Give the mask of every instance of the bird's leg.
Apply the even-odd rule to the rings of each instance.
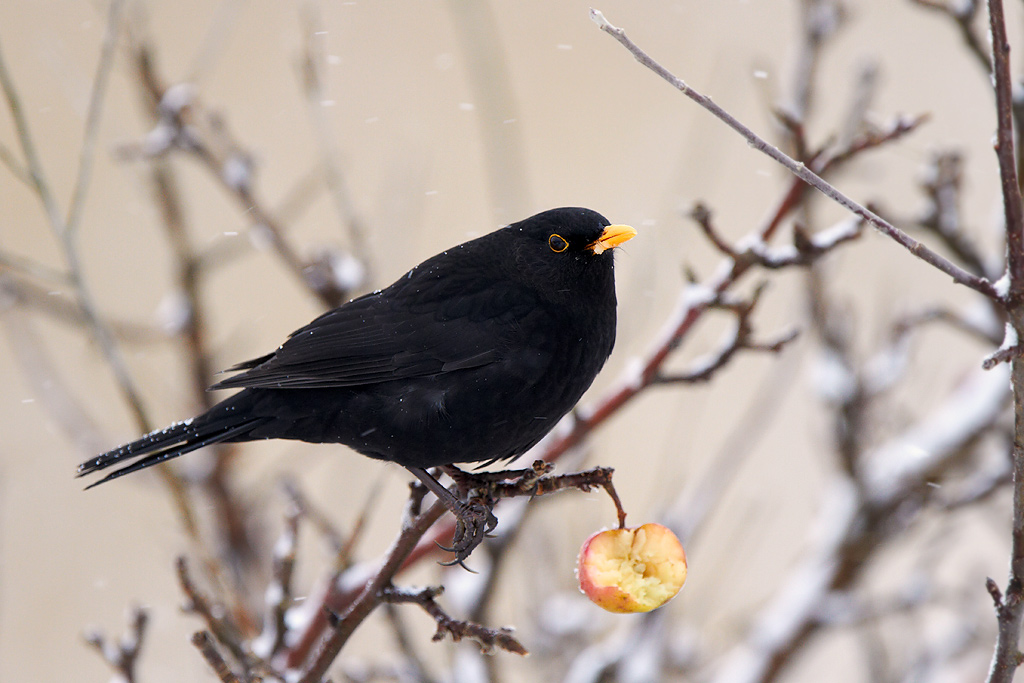
[[[486,503],[474,500],[462,501],[454,495],[423,468],[407,467],[445,506],[456,517],[456,528],[451,547],[442,549],[455,553],[456,557],[452,564],[461,564],[497,524],[497,520]]]

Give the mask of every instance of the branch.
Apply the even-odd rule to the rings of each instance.
[[[370,580],[365,583],[355,600],[350,603],[344,613],[330,619],[331,632],[320,648],[309,667],[304,671],[297,683],[320,683],[328,669],[356,629],[375,608],[379,604],[381,592],[392,580],[425,532],[447,511],[439,500],[424,512],[417,514],[418,500],[410,499],[408,518],[400,533],[385,556],[378,570]],[[289,653],[289,659],[294,659],[297,647]]]
[[[997,138],[996,152],[999,164],[1005,220],[1006,241],[1008,254],[1007,275],[1009,279],[1006,305],[1009,318],[1004,346],[1015,354],[1011,362],[1011,378],[1014,396],[1013,483],[1013,506],[1009,579],[1004,593],[997,602],[997,638],[988,675],[988,683],[1010,683],[1023,659],[1018,648],[1024,611],[1024,359],[1015,350],[1024,329],[1024,214],[1018,182],[1014,143],[1012,87],[1009,63],[1009,48],[1001,0],[989,0],[990,29],[992,40],[994,85],[996,98]]]
[[[318,296],[325,306],[334,307],[346,300],[351,289],[361,283],[350,280],[347,272],[337,266],[337,260],[329,257],[311,260],[303,258],[285,238],[285,230],[253,189],[254,173],[252,158],[228,132],[224,121],[203,107],[188,84],[165,85],[156,71],[148,47],[141,43],[133,46],[134,65],[159,122],[138,146],[123,150],[125,156],[155,157],[176,149],[186,153],[200,162],[234,198],[252,221],[252,230],[275,250],[278,256],[311,292]]]
[[[98,135],[102,107],[113,63],[122,10],[125,3],[121,0],[112,0],[108,10],[108,15],[99,62],[90,97],[79,158],[78,170],[63,228],[72,235],[78,228],[94,165],[96,140]]]
[[[286,512],[284,529],[273,548],[273,565],[271,582],[266,592],[266,600],[270,615],[265,624],[263,637],[271,643],[267,656],[271,658],[283,649],[288,631],[287,617],[289,608],[293,605],[292,584],[296,559],[299,528],[298,523],[303,513],[301,509],[294,505]]]
[[[1002,414],[1008,398],[1007,373],[998,369],[989,372],[975,371],[937,410],[914,424],[900,436],[863,455],[860,479],[853,481],[847,478],[837,480],[822,498],[824,502],[816,527],[822,531],[802,560],[786,573],[790,577],[774,599],[754,618],[748,636],[725,655],[711,682],[756,683],[775,680],[795,652],[822,626],[820,606],[837,591],[847,591],[869,566],[865,558],[914,519],[908,508],[920,506],[920,492],[929,490],[927,483],[938,472],[951,465],[978,436],[988,430]]]
[[[227,616],[228,612],[219,605],[215,605],[200,591],[191,578],[187,562],[184,556],[179,556],[177,560],[177,571],[180,585],[187,598],[183,611],[197,614],[204,620],[210,633],[231,652],[235,659],[248,667],[253,661],[253,657],[243,644],[244,638],[236,624]]]
[[[1008,252],[1008,270],[1010,278],[1009,301],[1013,304],[1019,304],[1024,296],[1024,210],[1018,181],[1014,143],[1012,85],[1009,63],[1009,47],[1003,13],[1002,0],[989,0],[989,9],[993,56],[993,71],[996,100],[997,134],[996,152],[999,164]]]
[[[512,630],[508,628],[492,629],[473,622],[453,619],[437,603],[434,598],[444,592],[442,587],[431,587],[420,589],[400,589],[389,585],[382,590],[381,599],[385,602],[393,604],[411,603],[419,605],[436,621],[437,629],[431,640],[440,641],[448,634],[455,643],[466,637],[477,642],[484,653],[491,653],[496,648],[509,652],[526,656],[528,652],[519,641],[512,636]]]
[[[118,643],[108,642],[102,632],[96,631],[86,635],[86,642],[96,650],[124,683],[134,683],[138,680],[135,671],[138,658],[146,632],[146,628],[148,624],[148,612],[143,607],[136,607],[131,610],[128,630]]]
[[[217,649],[214,639],[210,632],[205,630],[194,633],[191,639],[192,644],[198,649],[207,663],[217,676],[221,683],[242,683],[241,679],[234,673]]]
[[[318,4],[310,3],[305,6],[307,22],[302,64],[303,82],[307,103],[318,145],[323,178],[338,217],[347,230],[355,263],[361,264],[363,271],[357,279],[364,281],[371,278],[373,269],[365,222],[359,215],[353,203],[350,190],[339,162],[340,154],[332,129],[331,123],[325,113],[328,100],[323,68],[325,58],[323,47],[327,31],[323,30],[321,18],[317,13]]]
[[[955,151],[945,151],[934,154],[928,166],[922,186],[928,196],[929,204],[923,216],[918,219],[919,224],[935,233],[947,246],[960,261],[978,275],[987,275],[988,269],[982,256],[974,242],[968,238],[962,227],[960,204],[963,162],[961,155]]]
[[[726,366],[735,354],[741,350],[759,351],[769,353],[777,353],[797,337],[798,333],[795,329],[770,342],[764,343],[753,341],[753,330],[750,318],[765,286],[759,286],[749,301],[741,302],[720,307],[733,313],[735,318],[733,328],[728,332],[716,351],[703,359],[698,359],[689,370],[681,373],[658,373],[652,383],[661,384],[675,384],[684,383],[689,384],[709,381],[717,371]]]
[[[0,49],[0,85],[16,128],[18,138],[34,188],[42,204],[51,229],[60,241],[69,267],[69,275],[83,312],[110,368],[133,413],[137,427],[144,433],[152,430],[144,409],[140,394],[128,370],[123,355],[99,317],[98,309],[86,284],[79,258],[74,232],[61,215],[58,205],[47,180],[15,86]],[[80,166],[84,172],[91,167],[91,154],[86,151],[98,123],[98,110],[106,89],[95,83],[90,102],[90,111],[97,112],[88,119]],[[101,62],[97,78],[106,79],[105,73],[109,70],[109,58]],[[109,21],[116,22],[119,15],[112,6]]]
[[[749,145],[775,160],[803,181],[864,220],[908,250],[915,256],[950,276],[954,282],[968,287],[994,300],[1001,300],[1000,294],[988,279],[971,274],[908,235],[880,217],[874,212],[851,199],[823,179],[804,164],[796,161],[764,140],[709,98],[693,89],[654,60],[627,37],[622,29],[611,25],[598,10],[591,9],[591,17],[600,28],[621,43],[641,64],[654,72],[728,125],[745,138]]]
[[[784,219],[799,203],[806,185],[795,179],[770,216],[756,233],[741,243],[750,256],[742,258],[732,257],[740,250],[729,247],[723,250],[727,256],[715,271],[716,275],[704,284],[691,284],[683,288],[674,309],[644,355],[631,362],[606,393],[590,406],[579,408],[562,422],[539,448],[538,457],[547,462],[555,461],[585,441],[589,434],[614,416],[628,403],[657,381],[665,362],[693,329],[707,310],[726,301],[725,295],[749,270],[758,265],[784,267],[810,264],[857,235],[861,221],[848,219],[831,228],[812,235],[794,234],[794,246],[768,250],[767,243]],[[833,155],[822,154],[813,162],[825,169],[831,169],[860,153],[897,139],[914,129],[921,119],[908,121],[900,119],[881,133],[857,136]],[[288,654],[288,664],[292,667],[301,666],[327,626],[323,610],[313,612]],[[403,570],[438,552],[438,545],[452,538],[454,527],[451,523],[433,528],[402,563]],[[326,581],[318,596],[307,601],[344,614],[359,593],[339,586],[339,580]]]
[[[911,0],[912,3],[931,10],[937,11],[947,16],[955,22],[963,40],[970,52],[982,66],[986,72],[991,72],[992,67],[989,55],[981,40],[974,31],[972,25],[980,6],[979,0],[965,0],[958,2],[954,5],[942,0]]]

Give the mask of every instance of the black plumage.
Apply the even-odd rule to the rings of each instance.
[[[614,346],[616,317],[612,248],[636,234],[626,226],[613,226],[597,212],[578,207],[547,211],[452,248],[414,267],[389,287],[358,298],[328,312],[295,332],[274,352],[230,368],[240,373],[216,383],[212,389],[242,389],[206,412],[91,459],[77,468],[80,476],[123,464],[93,486],[216,442],[277,438],[345,444],[368,456],[397,463],[414,470],[456,463],[500,460],[518,456],[534,445],[570,410],[593,381]]]

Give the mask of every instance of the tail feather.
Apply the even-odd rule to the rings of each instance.
[[[260,423],[262,418],[232,412],[217,411],[221,404],[207,413],[192,420],[176,423],[164,429],[152,432],[133,442],[121,446],[82,463],[77,470],[77,476],[82,477],[122,463],[128,463],[102,479],[89,485],[87,489],[131,473],[160,463],[209,445],[224,441],[238,440]]]

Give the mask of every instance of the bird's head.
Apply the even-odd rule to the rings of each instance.
[[[572,299],[585,302],[588,297],[614,295],[613,249],[635,236],[637,230],[625,225],[612,225],[600,213],[584,208],[557,208],[540,213],[507,227],[514,238],[515,252],[513,277],[529,285],[546,297],[555,300]]]

